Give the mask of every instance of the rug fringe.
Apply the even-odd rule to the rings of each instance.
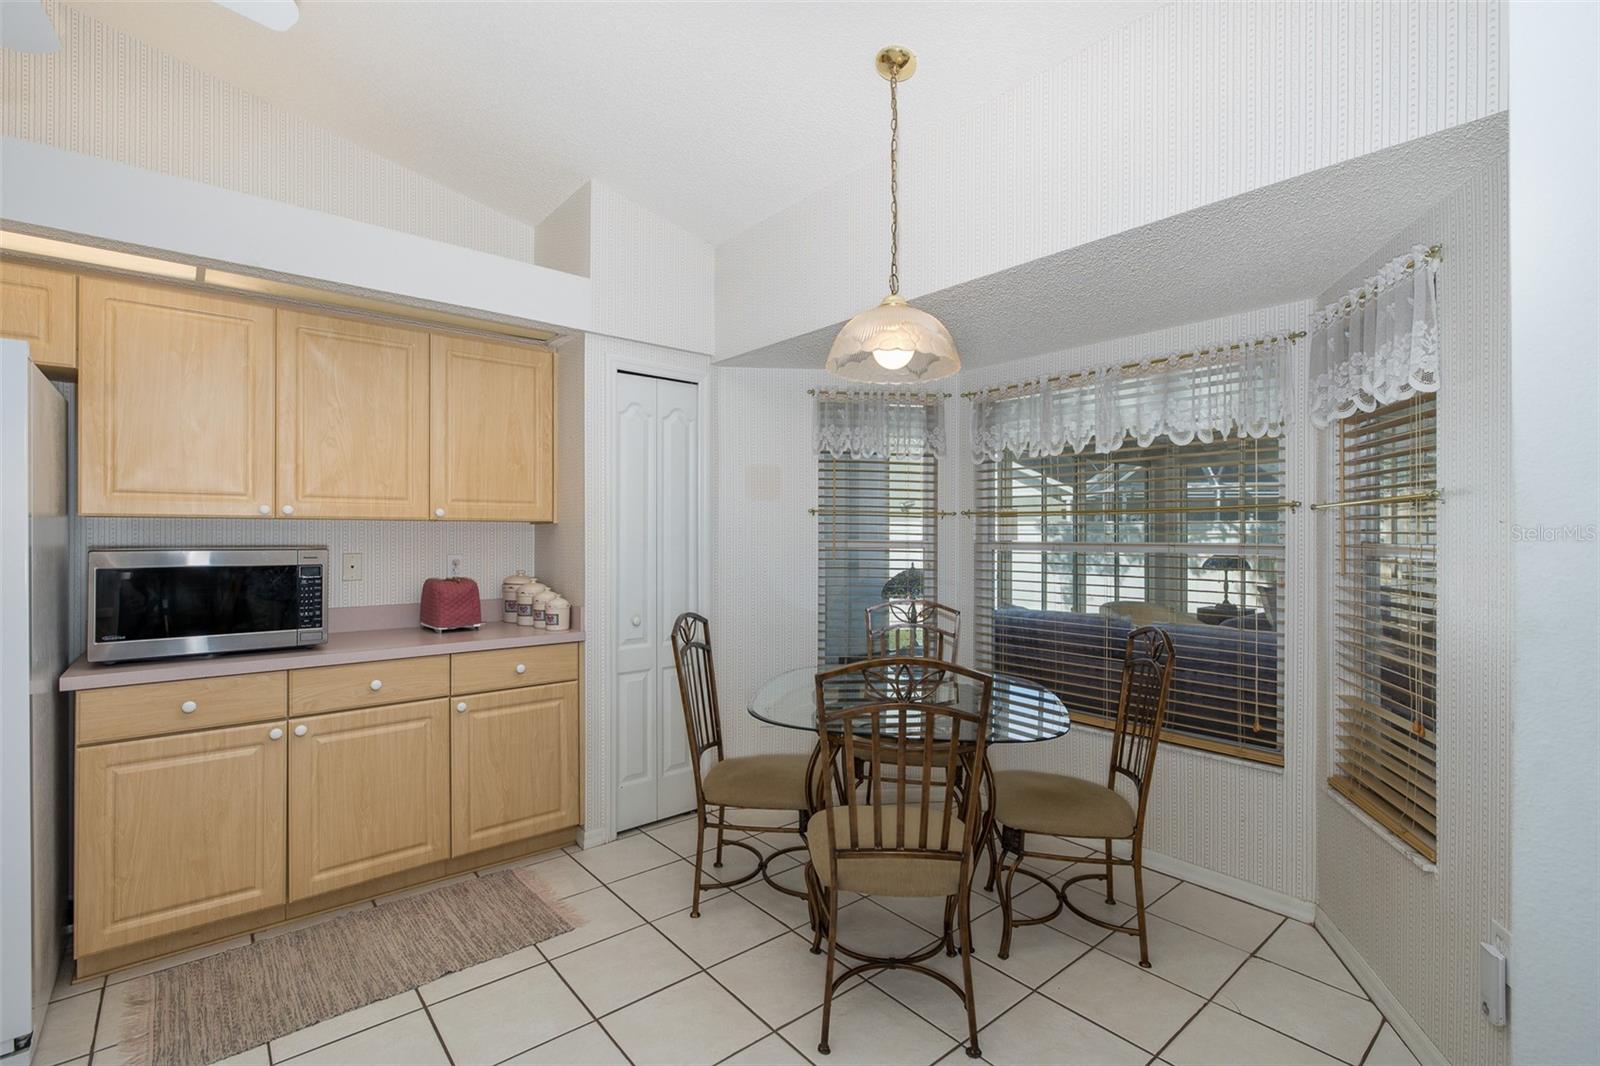
[[[153,976],[147,975],[127,981],[120,1014],[114,1022],[120,1061],[127,1066],[152,1066],[154,1050],[154,1015]]]
[[[582,915],[564,901],[556,897],[553,891],[537,874],[532,866],[516,866],[512,871],[523,885],[575,929],[586,923]]]

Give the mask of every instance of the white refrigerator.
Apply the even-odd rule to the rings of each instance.
[[[0,340],[0,1062],[26,1063],[60,964],[68,873],[69,757],[67,707],[56,685],[68,655],[68,543],[67,412],[64,398],[28,360],[25,342]]]

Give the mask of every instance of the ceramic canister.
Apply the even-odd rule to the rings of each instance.
[[[546,608],[546,628],[551,631],[565,631],[569,629],[571,624],[570,603],[558,593]]]
[[[502,585],[502,621],[506,623],[515,623],[518,617],[517,600],[517,593],[520,587],[535,580],[526,574],[525,570],[519,569],[515,574],[505,579]]]
[[[519,586],[516,595],[516,625],[526,627],[531,627],[535,625],[534,611],[535,587],[540,587],[537,582],[531,582]]]
[[[557,598],[557,593],[547,588],[535,597],[533,605],[535,628],[547,628],[549,603]]]

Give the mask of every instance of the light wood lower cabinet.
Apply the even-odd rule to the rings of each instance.
[[[455,697],[451,728],[451,803],[453,854],[461,855],[578,823],[581,816],[581,720],[577,683],[566,683]]]
[[[289,899],[299,900],[450,857],[450,727],[447,701],[440,699],[297,719],[291,729],[289,763]]]
[[[281,721],[78,748],[76,759],[76,872],[74,949],[80,957],[283,904],[285,899],[287,722]]]
[[[514,857],[520,847],[568,844],[582,818],[583,751],[579,645],[569,644],[376,662],[92,690],[77,696],[75,957],[94,974],[294,917]],[[492,691],[461,691],[490,677],[499,679]],[[381,692],[392,701],[371,707]]]

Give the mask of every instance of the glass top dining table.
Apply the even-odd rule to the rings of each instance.
[[[1042,741],[1065,735],[1071,726],[1068,709],[1054,693],[1029,681],[1005,675],[994,674],[988,744]],[[749,712],[757,720],[784,727],[816,732],[817,727],[816,704],[816,667],[803,667],[781,674],[762,684],[750,703]],[[923,702],[950,706],[976,713],[981,699],[982,683],[962,675],[949,674]],[[849,674],[824,681],[823,702],[829,710],[873,701],[876,697],[866,691],[859,675]]]

